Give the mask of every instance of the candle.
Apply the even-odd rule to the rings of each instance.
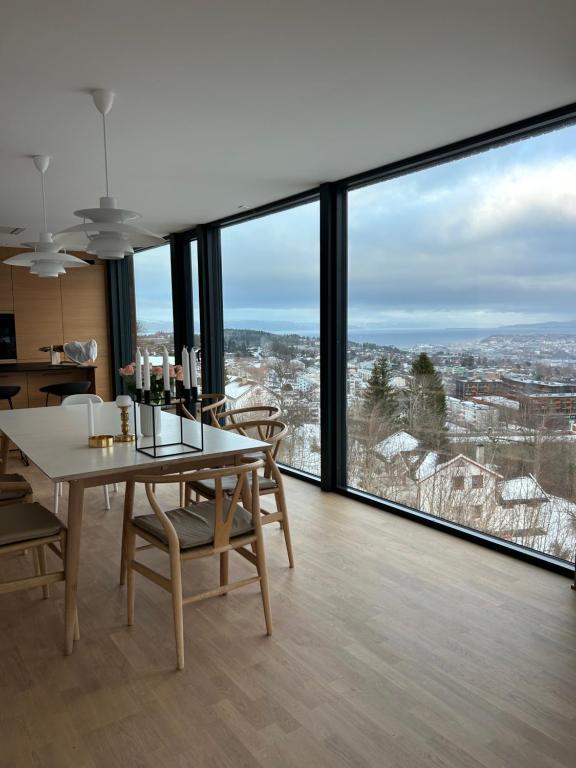
[[[116,398],[116,404],[118,408],[129,407],[132,405],[132,398],[128,395],[121,395]]]
[[[93,405],[93,401],[90,399],[87,404],[88,428],[88,436],[91,437],[95,435],[94,416]]]
[[[196,356],[194,348],[192,346],[190,354],[191,379],[191,388],[196,390],[197,386],[197,375],[196,360]]]
[[[142,361],[141,354],[139,348],[136,348],[135,363],[135,387],[138,391],[142,389]]]
[[[145,348],[143,356],[143,387],[144,391],[150,391],[150,370],[149,357],[148,350]]]
[[[183,380],[183,386],[185,390],[190,390],[190,372],[189,355],[185,345],[182,350],[182,358]]]
[[[165,345],[163,348],[163,387],[165,392],[170,392],[170,364],[168,351]]]

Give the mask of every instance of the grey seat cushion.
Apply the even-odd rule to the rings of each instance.
[[[4,484],[17,483],[26,483],[28,488],[24,489],[12,490],[8,488],[0,490],[0,502],[13,501],[17,501],[18,499],[22,499],[28,494],[32,492],[32,489],[23,476],[18,474],[0,474],[0,483]]]
[[[189,483],[190,487],[194,490],[198,491],[201,495],[211,498],[215,496],[215,490],[216,482],[213,478]],[[223,492],[232,495],[236,486],[237,480],[236,476],[222,477],[222,484]],[[276,489],[277,485],[275,481],[269,478],[259,477],[259,490],[262,492]],[[251,479],[249,476],[249,482],[251,486]]]
[[[65,526],[51,511],[36,502],[10,505],[0,508],[0,546],[42,538],[59,534]]]
[[[212,543],[214,539],[215,515],[215,504],[211,500],[202,503],[184,508],[178,508],[165,512],[174,527],[178,536],[181,550],[185,550],[206,545]],[[168,540],[161,522],[155,514],[150,514],[133,518],[133,524],[168,545]],[[230,538],[251,533],[253,530],[251,514],[241,506],[237,506],[230,534]],[[225,516],[228,512],[229,503],[225,505]]]

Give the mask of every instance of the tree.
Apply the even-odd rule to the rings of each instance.
[[[376,361],[373,368],[364,397],[364,409],[366,414],[370,416],[390,419],[394,417],[396,413],[396,400],[395,393],[390,384],[390,370],[388,361],[383,354]]]
[[[411,368],[411,382],[409,390],[408,421],[409,430],[416,437],[428,448],[441,449],[446,445],[446,397],[443,383],[430,358],[426,353],[421,353],[413,362]]]

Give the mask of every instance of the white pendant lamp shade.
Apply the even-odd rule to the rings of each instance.
[[[69,254],[60,252],[64,245],[55,242],[52,233],[47,231],[47,222],[44,183],[44,175],[49,167],[50,157],[45,155],[37,155],[32,158],[37,169],[41,173],[42,184],[43,221],[44,229],[39,234],[38,242],[24,243],[22,245],[33,250],[10,257],[4,263],[13,266],[29,267],[31,273],[41,277],[58,277],[65,273],[66,269],[70,268],[87,266],[86,262]]]
[[[125,255],[134,253],[134,247],[146,247],[166,243],[163,238],[135,223],[141,216],[137,212],[118,208],[116,198],[109,195],[108,153],[106,127],[106,116],[112,107],[115,93],[100,88],[92,93],[94,104],[103,117],[104,157],[106,185],[106,196],[100,198],[100,206],[96,208],[76,210],[74,215],[84,219],[84,223],[63,230],[60,234],[65,235],[82,232],[88,240],[87,252],[96,255],[101,259],[112,260],[122,259]]]

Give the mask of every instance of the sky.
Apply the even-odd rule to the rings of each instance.
[[[576,127],[569,127],[349,192],[349,325],[350,329],[493,328],[503,325],[575,320],[574,299],[576,292]],[[225,326],[278,330],[316,330],[319,322],[319,205],[311,203],[222,230],[222,249]],[[157,268],[158,251],[168,250],[164,247],[135,256],[138,315],[156,321],[170,317],[170,279],[168,256],[163,274]]]

